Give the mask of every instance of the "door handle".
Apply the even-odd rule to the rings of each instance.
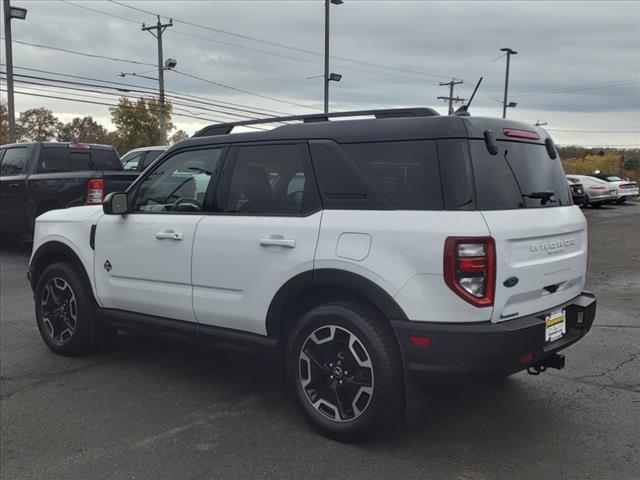
[[[294,248],[296,245],[296,239],[291,239],[285,238],[280,235],[273,235],[268,238],[264,238],[259,241],[260,246],[264,247],[273,246],[279,246],[285,248]]]
[[[161,232],[157,232],[155,235],[156,238],[160,240],[167,239],[179,241],[182,241],[184,238],[184,234],[180,232],[176,232],[172,230],[166,230]]]

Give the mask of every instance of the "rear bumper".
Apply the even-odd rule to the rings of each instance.
[[[463,324],[455,323],[428,323],[398,320],[391,321],[401,349],[405,365],[405,373],[416,378],[422,377],[447,379],[453,376],[483,374],[511,374],[526,368],[580,340],[591,328],[596,313],[596,298],[590,293],[584,292],[577,297],[550,310],[566,309],[567,332],[559,339],[550,343],[545,343],[545,316],[549,311],[544,312],[498,323],[484,322]],[[409,336],[430,337],[430,346],[410,346]]]

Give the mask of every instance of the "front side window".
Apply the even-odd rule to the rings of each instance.
[[[131,210],[135,212],[156,213],[178,212],[187,213],[201,212],[204,208],[205,196],[210,184],[215,177],[215,173],[221,158],[222,148],[194,150],[178,153],[167,159],[155,168],[144,180],[139,186],[134,198]]]
[[[15,148],[10,148],[6,149],[0,165],[0,176],[6,176],[19,175],[23,173],[26,161],[28,149],[27,147],[17,147]]]
[[[229,195],[225,211],[229,213],[292,215],[307,213],[317,208],[317,193],[313,189],[306,170],[307,158],[304,147],[298,143],[293,145],[267,145],[239,147],[237,158],[231,180]]]

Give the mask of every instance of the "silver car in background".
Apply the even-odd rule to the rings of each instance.
[[[582,183],[586,197],[584,202],[584,206],[590,205],[595,208],[600,208],[605,202],[618,201],[618,190],[615,185],[613,185],[606,181],[591,176],[583,175],[567,175],[567,179],[573,183]]]

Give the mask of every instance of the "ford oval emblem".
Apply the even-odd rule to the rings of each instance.
[[[512,287],[518,284],[519,280],[518,277],[513,276],[508,278],[503,282],[503,285],[508,288]]]

